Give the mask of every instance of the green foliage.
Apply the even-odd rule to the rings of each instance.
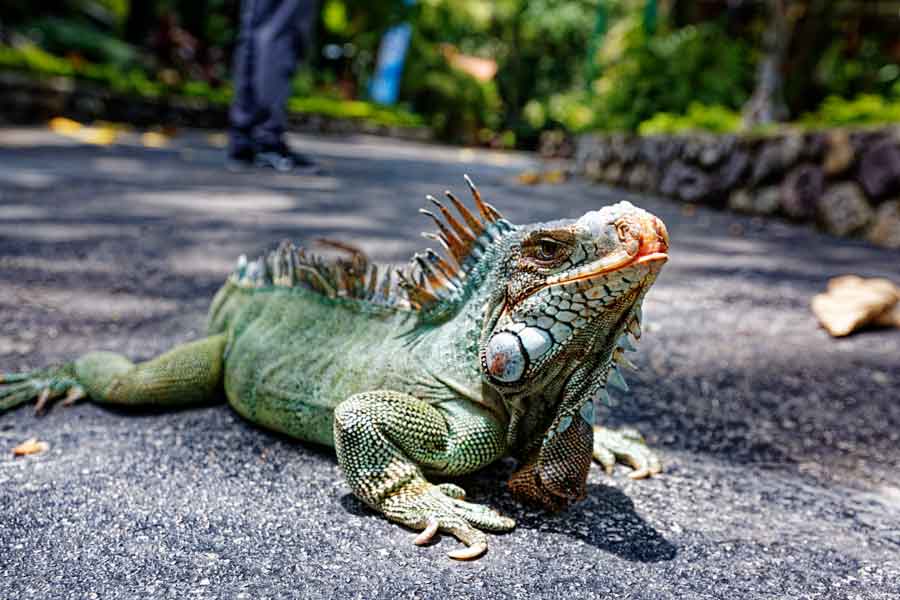
[[[434,39],[447,39],[456,40],[455,36],[459,31],[456,26],[462,27],[462,21],[467,19],[464,1],[459,11],[450,11],[447,2],[423,2],[413,33],[408,61],[404,71],[401,89],[401,97],[410,103],[414,111],[424,116],[438,136],[449,140],[473,143],[488,141],[501,128],[504,105],[494,81],[482,82],[468,74],[453,67],[447,61],[442,47],[434,43]],[[441,22],[451,26],[446,36],[433,38],[437,33],[431,31],[431,27],[437,27]],[[477,26],[478,15],[467,15],[473,18]]]
[[[580,132],[589,128],[594,120],[594,113],[587,94],[579,89],[567,92],[555,94],[543,101],[534,99],[529,101],[523,109],[523,116],[528,125],[535,130],[552,129],[560,126],[571,132]]]
[[[596,127],[605,130],[636,130],[639,125],[659,112],[684,114],[693,102],[711,106],[718,106],[738,110],[749,96],[753,83],[753,70],[749,48],[741,41],[728,36],[720,27],[712,23],[687,27],[648,38],[638,20],[632,19],[624,24],[618,40],[619,48],[613,48],[601,62],[601,77],[593,84],[596,92]]]
[[[0,46],[0,67],[28,72],[38,77],[50,77],[55,76],[70,77],[90,81],[104,85],[121,94],[145,97],[158,97],[166,91],[166,86],[156,80],[151,80],[143,70],[136,68],[126,69],[110,64],[97,64],[60,57],[49,53],[34,44],[24,44],[16,47]]]
[[[75,68],[69,60],[52,55],[33,44],[24,44],[16,47],[0,46],[0,66],[8,69],[25,70],[49,76],[75,76]]]
[[[13,47],[0,45],[0,69],[23,71],[35,77],[64,77],[88,81],[101,85],[120,95],[148,99],[153,99],[168,96],[181,96],[201,98],[213,105],[228,106],[232,97],[232,89],[228,85],[215,87],[204,81],[189,80],[175,85],[166,85],[137,68],[126,69],[110,64],[95,64],[79,60],[75,61],[53,55],[32,44]],[[397,108],[379,106],[368,102],[343,100],[333,97],[308,95],[292,98],[288,105],[289,111],[296,114],[309,114],[335,118],[356,119],[384,126],[419,127],[423,125],[422,117]],[[301,78],[295,81],[295,86],[304,86]]]
[[[800,124],[812,129],[846,126],[859,126],[891,124],[900,122],[900,98],[894,100],[873,94],[863,94],[848,100],[837,96],[829,96],[816,111],[804,114],[800,119]],[[691,131],[707,131],[715,133],[731,133],[741,130],[741,117],[739,113],[721,106],[708,106],[695,103],[690,105],[687,113],[682,115],[664,112],[658,113],[640,124],[637,131],[642,135],[676,134]]]
[[[850,52],[847,41],[843,39],[836,40],[823,54],[816,67],[815,76],[816,82],[823,87],[828,94],[847,98],[860,94],[890,94],[893,87],[900,84],[900,68],[883,48],[883,42],[874,36],[861,40],[855,52]]]
[[[322,21],[327,31],[337,34],[345,34],[349,32],[350,26],[346,4],[340,0],[327,0],[322,7]]]
[[[892,100],[880,96],[869,94],[863,94],[849,100],[836,96],[829,96],[815,112],[805,114],[801,118],[801,122],[808,126],[817,127],[855,125],[869,125],[895,123],[900,122],[900,98]]]
[[[385,107],[369,102],[360,101],[338,100],[333,98],[313,96],[309,97],[296,97],[289,99],[288,108],[291,113],[300,114],[313,114],[333,118],[356,119],[387,126],[414,127],[419,127],[423,125],[422,117],[396,108]]]
[[[507,145],[514,139],[520,144],[534,143],[541,128],[556,126],[560,120],[578,122],[586,112],[584,104],[578,109],[575,90],[583,88],[582,77],[588,40],[593,30],[598,0],[500,0],[493,2],[478,0],[420,0],[412,11],[413,38],[405,70],[401,96],[418,112],[426,115],[440,136],[452,140]],[[497,61],[497,74],[491,82],[480,81],[452,67],[444,57],[446,51]]]
[[[720,105],[709,106],[698,103],[691,103],[686,114],[681,115],[665,112],[658,113],[651,118],[641,123],[638,128],[638,132],[642,135],[676,134],[689,131],[708,131],[716,133],[729,133],[738,131],[741,127],[741,114]]]
[[[415,81],[415,87],[407,91],[406,97],[410,97],[413,109],[426,115],[433,129],[442,138],[470,143],[475,143],[489,136],[484,131],[496,131],[501,123],[502,103],[494,82],[482,82],[465,73],[452,68],[441,58],[428,68],[422,63],[410,69],[406,81]]]
[[[25,29],[39,38],[42,46],[50,52],[58,54],[71,54],[76,53],[90,61],[123,65],[133,64],[138,60],[138,54],[135,48],[119,39],[115,36],[81,20],[50,17],[31,21]]]
[[[233,44],[236,39],[238,31],[238,24],[232,17],[234,4],[232,0],[207,0],[207,16],[205,26],[205,41],[210,47],[224,48]]]

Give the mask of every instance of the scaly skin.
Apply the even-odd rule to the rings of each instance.
[[[242,263],[212,302],[208,338],[176,348],[153,360],[136,365],[119,355],[95,351],[59,367],[0,378],[0,412],[37,399],[39,410],[59,396],[68,404],[82,397],[106,404],[181,406],[214,400],[222,386],[228,402],[247,420],[302,440],[333,446],[346,481],[358,498],[393,521],[421,531],[415,543],[426,543],[439,529],[453,534],[467,546],[449,553],[459,559],[478,557],[488,547],[484,531],[509,531],[516,522],[489,508],[464,501],[465,492],[455,484],[430,484],[430,475],[453,476],[473,472],[508,454],[522,464],[509,481],[510,490],[526,501],[557,511],[582,498],[592,455],[609,472],[617,460],[631,464],[637,478],[660,472],[659,461],[635,431],[613,432],[593,425],[593,398],[606,396],[606,384],[625,386],[617,370],[632,337],[640,337],[640,302],[666,259],[668,237],[660,220],[625,202],[589,213],[577,220],[513,227],[481,200],[473,186],[482,220],[462,209],[462,224],[440,207],[451,228],[442,225],[441,237],[460,267],[429,255],[430,266],[417,255],[420,271],[411,270],[378,292],[364,257],[345,246],[354,255],[335,269],[285,246],[257,263]]]

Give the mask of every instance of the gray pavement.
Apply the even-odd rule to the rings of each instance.
[[[520,521],[514,532],[492,537],[488,555],[463,565],[444,556],[458,543],[448,536],[423,549],[412,545],[413,534],[374,515],[349,494],[329,450],[290,441],[244,422],[223,405],[166,413],[114,411],[83,403],[36,419],[27,408],[0,416],[0,599],[57,598],[535,598],[898,598],[900,586],[900,331],[873,331],[835,342],[819,329],[807,306],[829,277],[849,272],[900,279],[899,254],[821,235],[807,228],[698,209],[581,183],[524,188],[514,176],[533,163],[529,157],[364,138],[294,138],[295,145],[321,158],[329,174],[311,177],[227,173],[219,167],[224,154],[203,133],[184,133],[163,149],[142,148],[131,134],[112,147],[90,146],[37,129],[6,129],[0,136],[0,372],[66,360],[88,349],[115,350],[141,360],[201,335],[206,305],[239,253],[256,254],[284,237],[301,241],[324,235],[352,240],[379,260],[402,261],[423,244],[417,233],[429,225],[415,213],[425,193],[464,188],[461,174],[470,173],[493,203],[515,222],[570,217],[626,197],[663,217],[672,237],[672,258],[645,303],[646,331],[635,360],[641,369],[628,378],[633,390],[604,412],[608,423],[636,425],[665,457],[666,473],[649,481],[630,481],[622,468],[611,478],[592,470],[587,501],[555,516],[523,508],[510,497],[503,484],[513,466],[505,461],[462,481],[472,499],[494,505]],[[14,459],[8,449],[32,435],[51,444],[46,454]]]

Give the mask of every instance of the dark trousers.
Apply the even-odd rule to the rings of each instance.
[[[236,152],[248,148],[266,148],[280,145],[286,126],[286,103],[290,95],[291,81],[297,62],[309,44],[316,17],[316,0],[241,0],[240,29],[234,55],[233,77],[234,97],[229,113],[231,151]]]

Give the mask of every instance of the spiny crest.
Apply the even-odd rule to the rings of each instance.
[[[304,287],[330,298],[351,298],[365,301],[374,305],[403,309],[409,309],[409,302],[399,291],[391,270],[372,263],[360,249],[346,243],[325,239],[317,239],[317,244],[343,252],[346,256],[335,258],[327,258],[308,251],[285,240],[274,250],[249,263],[243,254],[230,278],[233,283],[245,288],[281,287],[285,288]]]
[[[473,214],[450,190],[444,193],[457,212],[458,217],[437,199],[430,195],[425,196],[440,214],[422,208],[419,212],[432,219],[438,228],[438,233],[422,233],[424,237],[438,242],[445,249],[446,257],[439,256],[431,247],[414,255],[407,270],[397,272],[401,287],[405,290],[411,306],[415,309],[426,313],[436,311],[444,313],[465,299],[467,279],[473,268],[488,247],[514,227],[494,207],[483,200],[479,190],[466,174],[464,178],[476,203],[478,215]]]
[[[424,209],[420,211],[432,218],[438,227],[438,233],[422,233],[426,238],[436,240],[445,249],[447,256],[443,257],[430,248],[415,254],[406,269],[393,269],[371,263],[361,250],[346,243],[320,238],[317,243],[346,254],[337,258],[325,258],[285,240],[274,250],[250,262],[242,255],[230,280],[243,288],[290,287],[304,287],[330,298],[353,298],[376,306],[420,312],[426,321],[433,321],[449,314],[466,296],[468,275],[488,247],[513,227],[494,207],[483,201],[481,194],[469,178],[465,176],[478,210],[477,216],[449,191],[444,192],[457,212],[458,217],[433,196],[427,197],[441,215]]]
[[[602,376],[597,383],[593,396],[604,404],[609,405],[613,404],[606,387],[611,386],[623,392],[628,392],[629,388],[621,372],[620,367],[626,367],[637,371],[637,367],[626,357],[625,352],[636,352],[635,344],[640,338],[642,333],[641,328],[642,314],[641,305],[637,304],[629,317],[624,331],[617,341],[612,353],[611,360]]]

